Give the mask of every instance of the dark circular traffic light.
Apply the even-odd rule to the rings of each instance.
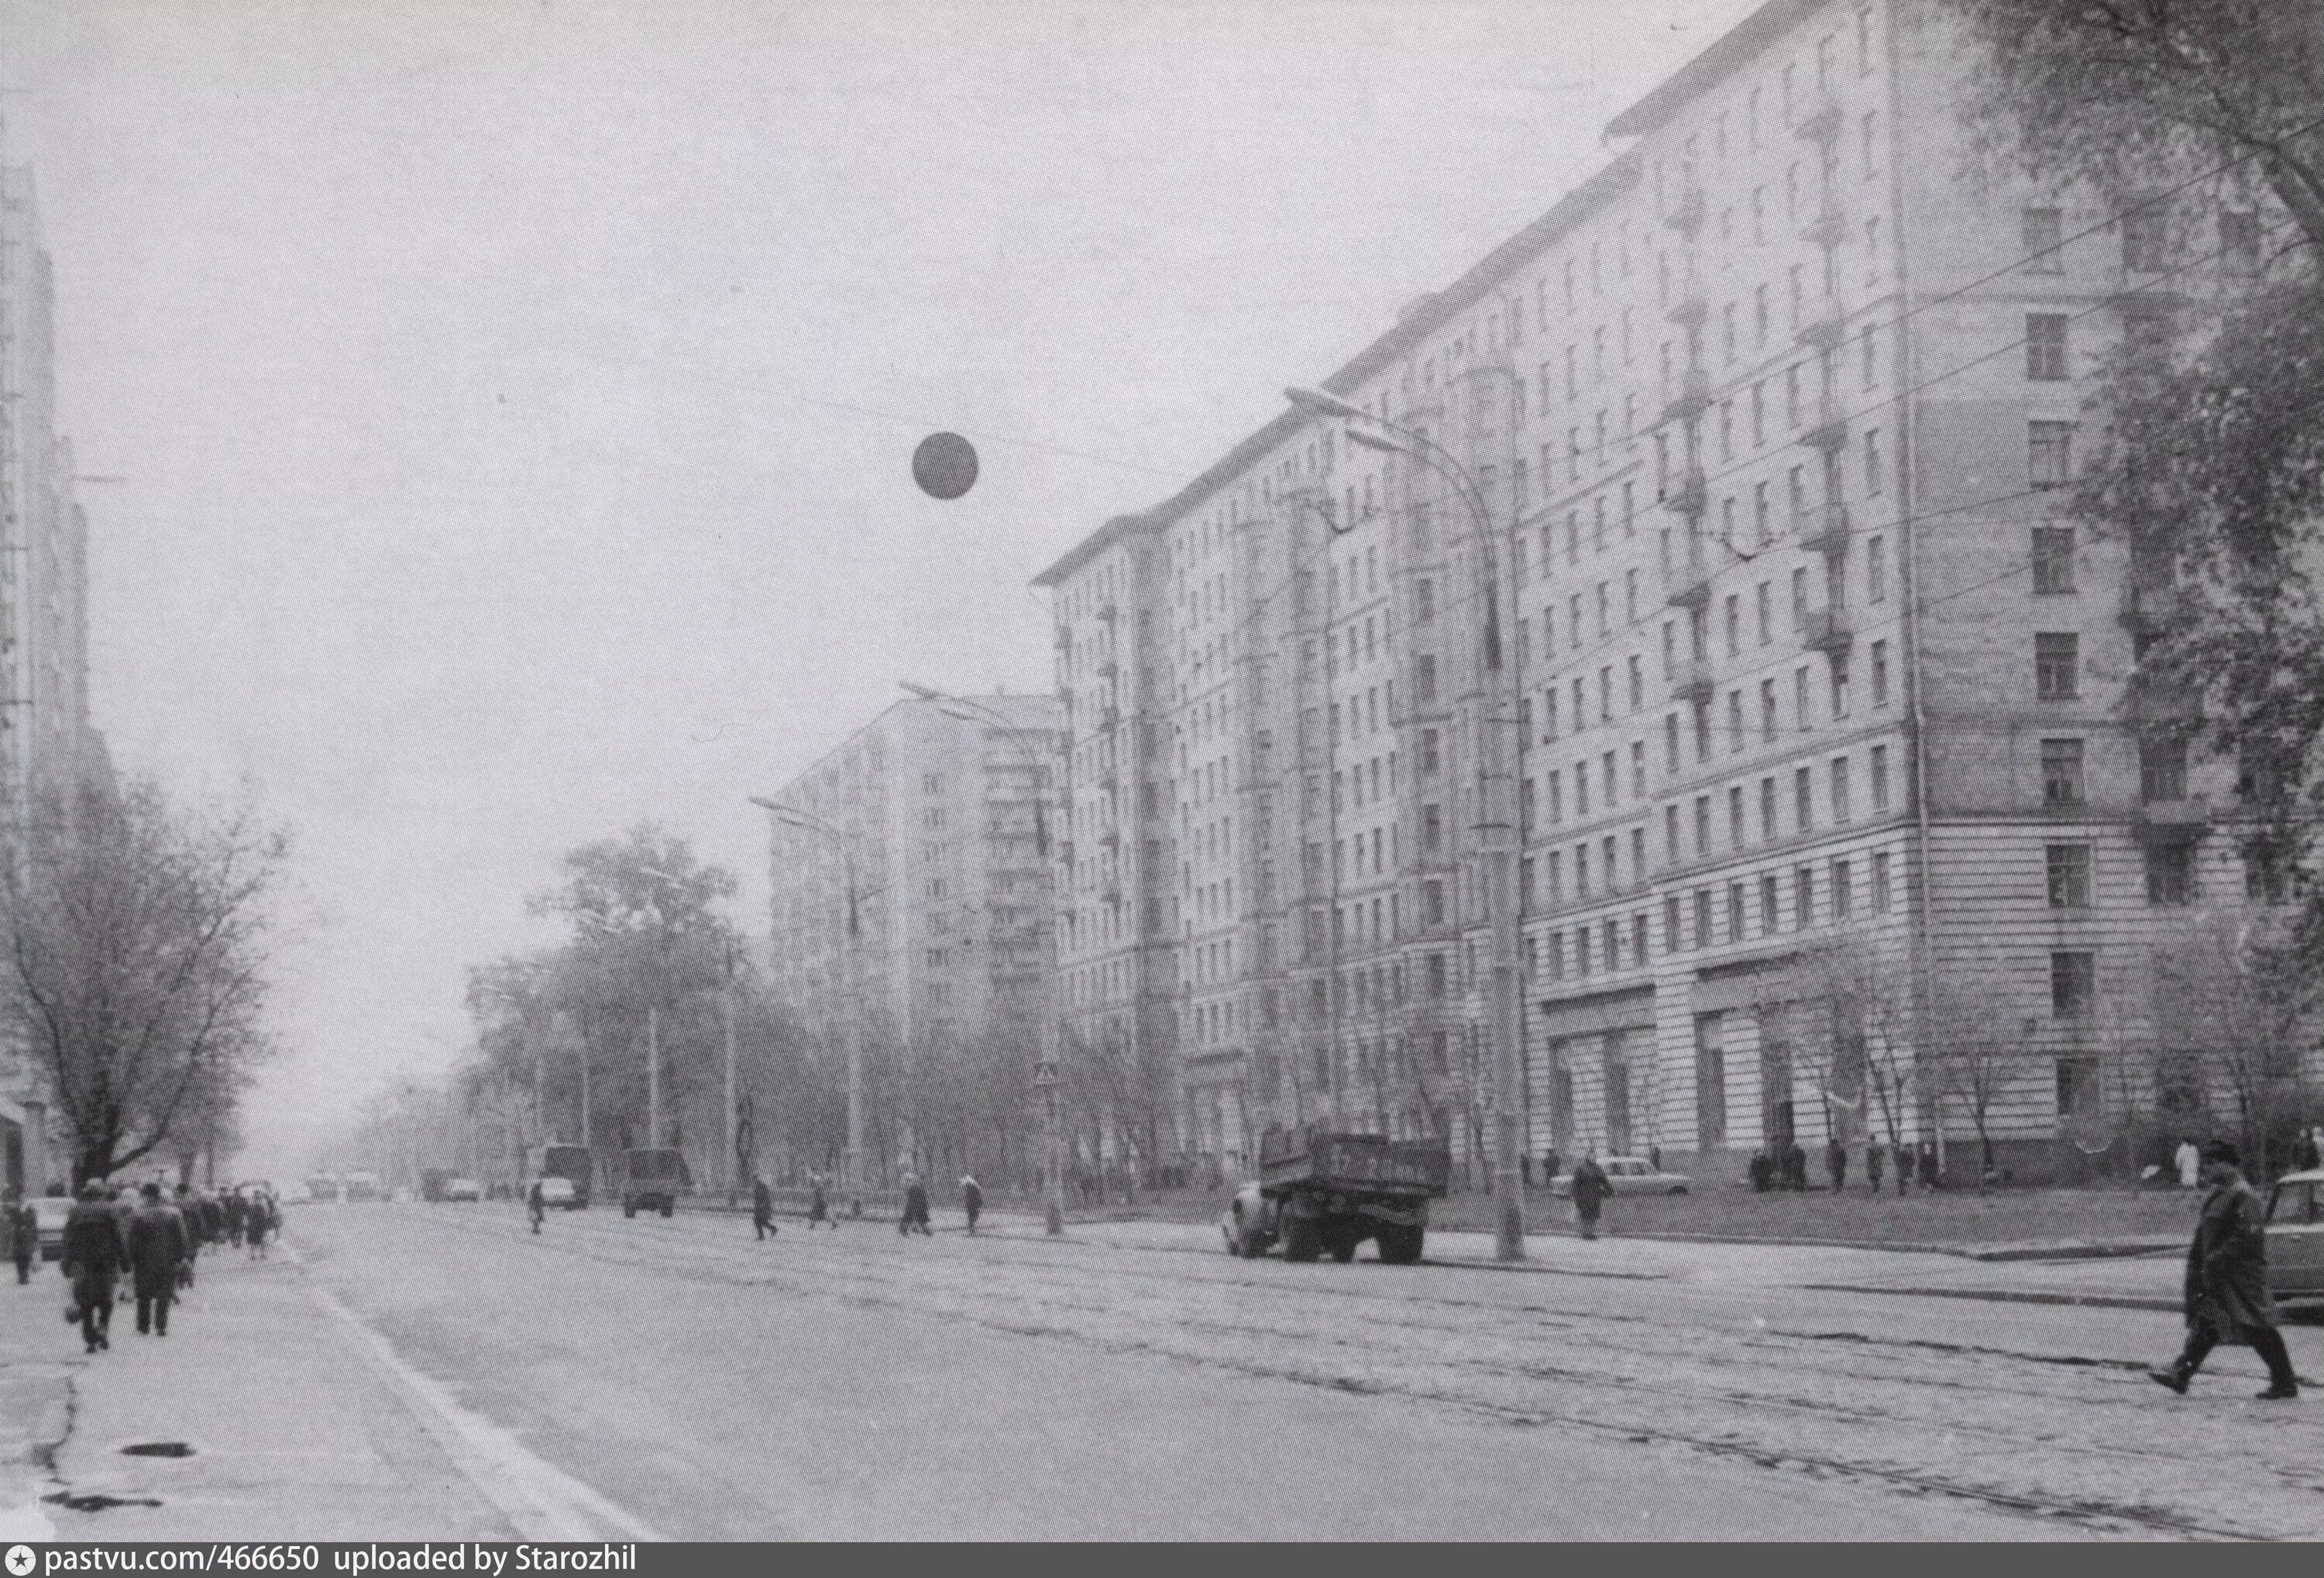
[[[953,500],[965,494],[978,476],[978,459],[973,446],[964,438],[951,432],[937,432],[923,439],[913,453],[912,468],[915,483],[930,496],[939,500]]]

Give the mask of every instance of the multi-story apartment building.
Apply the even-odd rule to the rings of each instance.
[[[86,774],[109,774],[101,741],[89,724],[87,629],[87,519],[74,494],[72,453],[56,427],[53,267],[42,238],[31,171],[0,167],[0,855],[17,860],[27,821],[47,796],[65,797]],[[17,1047],[0,1046],[0,1163],[7,1187],[41,1186],[55,1179],[62,1158],[49,1142],[49,1103],[39,1075]]]
[[[1259,1126],[1324,1114],[1395,1132],[1446,1131],[1464,1158],[1481,1152],[1497,1099],[1520,1103],[1531,1149],[1658,1149],[1717,1173],[1763,1147],[1832,1136],[1961,1141],[1969,1112],[1936,1074],[1938,1028],[1918,1020],[1833,1028],[1828,983],[1851,956],[1912,999],[1973,1002],[2006,1051],[1980,1070],[1982,1115],[2036,1171],[2064,1154],[2056,1139],[2098,1100],[2099,1043],[2127,1032],[2142,948],[2205,891],[2244,892],[2236,844],[2190,787],[2182,701],[2131,684],[2138,641],[2160,595],[2153,571],[2061,512],[2092,373],[2126,332],[2196,307],[2221,278],[2253,265],[2266,215],[2226,179],[2126,218],[2086,194],[2047,194],[1971,161],[1966,50],[1932,0],[1772,0],[1616,119],[1600,172],[1322,383],[1368,416],[1349,423],[1290,410],[1146,515],[1114,521],[1039,578],[1058,598],[1061,687],[1088,701],[1087,606],[1163,654],[1134,707],[1141,763],[1140,917],[1075,946],[1090,979],[1176,983],[1181,1142],[1230,1162]],[[1492,1091],[1487,1009],[1488,729],[1513,731],[1523,939],[1522,1089]],[[1102,602],[1090,589],[1101,565],[1136,563]]]
[[[991,696],[897,703],[771,797],[829,830],[771,820],[771,983],[820,1053],[837,1062],[860,1014],[870,1092],[866,1167],[875,1177],[940,1159],[937,1147],[960,1140],[926,1105],[937,1072],[1015,1059],[1029,1073],[1040,1034],[1047,968],[1050,876],[1038,846],[1059,722],[1059,705],[1050,696]]]

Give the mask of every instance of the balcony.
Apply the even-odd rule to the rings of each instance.
[[[1699,418],[1711,402],[1711,382],[1707,369],[1691,366],[1683,373],[1680,392],[1665,406],[1663,417],[1664,421],[1692,421]]]
[[[1846,337],[1843,316],[1835,305],[1824,309],[1817,318],[1802,328],[1795,337],[1798,344],[1821,351],[1830,351],[1837,348]]]
[[[1837,98],[1827,90],[1818,90],[1810,94],[1794,127],[1794,134],[1803,140],[1828,145],[1838,137],[1842,125],[1843,113]]]
[[[2154,632],[2182,621],[2191,610],[2192,600],[2186,587],[2163,583],[2142,585],[2135,581],[2124,586],[2121,603],[2121,623],[2136,632]]]
[[[1702,517],[1708,506],[1708,487],[1704,472],[1700,466],[1689,466],[1683,471],[1677,484],[1662,501],[1665,507],[1679,514],[1693,518]]]
[[[1701,186],[1689,183],[1683,188],[1665,220],[1666,225],[1691,237],[1699,231],[1706,216],[1707,199]]]
[[[1801,438],[1803,444],[1827,453],[1834,452],[1844,447],[1848,439],[1848,413],[1836,397],[1826,395],[1819,400],[1813,422]]]
[[[2152,845],[2181,845],[2196,842],[2210,830],[2212,817],[2208,800],[2199,798],[2148,801],[2136,807],[2131,830],[2135,840]]]
[[[1835,196],[1826,194],[1803,225],[1800,232],[1802,239],[1827,249],[1837,246],[1844,240],[1847,233],[1846,216]]]
[[[1806,647],[1836,657],[1845,653],[1852,645],[1855,636],[1850,617],[1846,609],[1829,607],[1807,611],[1804,626],[1804,643]]]
[[[1710,661],[1701,659],[1682,660],[1675,667],[1670,696],[1672,701],[1692,705],[1706,705],[1716,689],[1716,682]]]
[[[1693,559],[1673,574],[1666,601],[1672,606],[1700,613],[1707,607],[1711,599],[1710,573],[1699,559]]]
[[[2188,722],[2200,717],[2202,698],[2200,687],[2135,682],[2126,704],[2126,713],[2135,723]]]
[[[1849,549],[1849,522],[1846,504],[1835,502],[1808,506],[1800,519],[1801,546],[1810,551],[1821,553],[1830,559],[1843,558]]]

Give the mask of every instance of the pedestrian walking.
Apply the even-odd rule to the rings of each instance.
[[[1747,1176],[1755,1193],[1764,1194],[1771,1191],[1774,1180],[1774,1167],[1765,1148],[1761,1147],[1755,1150],[1747,1166]]]
[[[248,1217],[248,1202],[239,1186],[229,1191],[223,1206],[229,1243],[235,1247],[242,1247]]]
[[[908,1235],[916,1227],[923,1235],[933,1236],[929,1223],[929,1206],[926,1187],[916,1175],[907,1175],[903,1212],[899,1223],[899,1233]]]
[[[1864,1142],[1864,1179],[1875,1195],[1880,1194],[1880,1142],[1876,1140],[1868,1140]]]
[[[537,1177],[529,1186],[526,1195],[527,1209],[531,1233],[538,1235],[541,1232],[546,1213],[546,1204],[542,1184]]]
[[[276,1222],[272,1199],[263,1190],[254,1190],[248,1201],[245,1213],[244,1241],[249,1258],[264,1260],[266,1241]]]
[[[1788,1187],[1795,1192],[1804,1192],[1807,1186],[1807,1157],[1803,1147],[1795,1137],[1790,1143],[1785,1151],[1785,1176]]]
[[[1585,1240],[1595,1241],[1603,1201],[1611,1192],[1611,1184],[1591,1149],[1574,1168],[1572,1182],[1572,1192],[1580,1223],[1580,1236]]]
[[[2173,1165],[2179,1178],[2180,1187],[2192,1189],[2198,1186],[2200,1168],[2200,1158],[2199,1150],[2191,1137],[2183,1136],[2173,1156]]]
[[[1543,1177],[1545,1187],[1552,1183],[1560,1173],[1562,1161],[1559,1152],[1554,1146],[1545,1150],[1543,1163]]]
[[[829,1202],[825,1181],[820,1174],[811,1176],[808,1212],[808,1226],[811,1231],[819,1223],[826,1223],[835,1232],[838,1225],[837,1220],[830,1212]]]
[[[972,1175],[964,1175],[961,1180],[962,1197],[966,1216],[969,1234],[974,1235],[983,1203],[982,1191]]]
[[[754,1177],[752,1190],[752,1213],[756,1240],[762,1241],[778,1231],[773,1223],[773,1202],[770,1188],[763,1176]]]
[[[1892,1158],[1895,1164],[1895,1173],[1897,1194],[1901,1196],[1907,1194],[1913,1170],[1912,1154],[1901,1140],[1892,1145]]]
[[[20,1286],[30,1282],[30,1267],[38,1252],[38,1220],[36,1213],[29,1199],[19,1199],[12,1194],[7,1204],[8,1219],[11,1229],[11,1252]]]
[[[1939,1160],[1934,1142],[1923,1140],[1921,1144],[1918,1160],[1918,1181],[1923,1191],[1935,1191],[1941,1185]]]
[[[198,1208],[189,1186],[181,1184],[177,1186],[172,1206],[179,1217],[185,1247],[177,1272],[176,1285],[183,1289],[194,1287],[195,1267],[200,1239],[198,1225]]]
[[[2257,1396],[2265,1401],[2297,1398],[2297,1378],[2274,1320],[2275,1311],[2267,1286],[2263,1204],[2242,1174],[2238,1149],[2227,1140],[2214,1140],[2201,1149],[2204,1177],[2209,1184],[2189,1255],[2184,1287],[2188,1335],[2181,1354],[2170,1368],[2149,1370],[2150,1378],[2181,1396],[2212,1347],[2223,1340],[2252,1346],[2267,1368],[2271,1384]]]
[[[2299,1143],[2296,1158],[2296,1169],[2304,1171],[2316,1170],[2324,1167],[2324,1129],[2314,1129],[2303,1133]]]
[[[115,1216],[102,1184],[92,1179],[82,1186],[78,1200],[68,1216],[63,1233],[61,1269],[72,1284],[72,1299],[66,1318],[79,1321],[88,1353],[109,1348],[109,1327],[118,1277],[126,1257]]]
[[[136,1304],[138,1333],[166,1336],[169,1307],[175,1296],[180,1264],[189,1251],[181,1213],[163,1203],[158,1184],[149,1183],[143,1186],[141,1205],[133,1218],[125,1246]]]
[[[1662,1154],[1658,1145],[1650,1145],[1648,1155],[1650,1167],[1655,1173],[1662,1172]]]
[[[1826,1168],[1831,1189],[1836,1195],[1844,1189],[1849,1158],[1848,1150],[1836,1135],[1828,1140],[1825,1158]]]

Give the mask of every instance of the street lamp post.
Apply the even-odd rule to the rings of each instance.
[[[843,1158],[841,1186],[843,1193],[852,1195],[861,1187],[863,1140],[863,1094],[864,1005],[861,963],[860,901],[852,844],[836,826],[816,815],[758,796],[750,796],[750,802],[768,811],[774,821],[830,838],[840,852],[846,893],[845,942],[850,1004],[846,1053],[847,1100],[847,1139]]]
[[[1520,1119],[1519,946],[1516,877],[1518,834],[1508,731],[1514,727],[1516,677],[1505,638],[1513,623],[1503,604],[1514,591],[1496,571],[1495,523],[1480,487],[1453,455],[1416,429],[1397,424],[1324,391],[1293,387],[1284,392],[1292,404],[1315,416],[1348,422],[1345,437],[1362,447],[1412,458],[1443,478],[1472,517],[1479,534],[1480,600],[1484,613],[1483,668],[1488,679],[1480,727],[1480,814],[1478,830],[1486,864],[1485,897],[1489,919],[1493,985],[1490,1004],[1496,1119],[1494,1176],[1497,1259],[1514,1261],[1525,1258],[1521,1187]]]
[[[1064,1136],[1059,1097],[1062,998],[1059,988],[1058,877],[1050,856],[1047,797],[1040,784],[1045,763],[1023,729],[999,711],[971,699],[903,680],[900,687],[952,719],[1000,727],[1024,758],[1032,772],[1036,852],[1049,881],[1048,901],[1038,913],[1037,950],[1043,961],[1043,1000],[1039,1020],[1040,1048],[1034,1084],[1042,1099],[1047,1155],[1045,1219],[1047,1235],[1063,1234],[1065,1199]]]

